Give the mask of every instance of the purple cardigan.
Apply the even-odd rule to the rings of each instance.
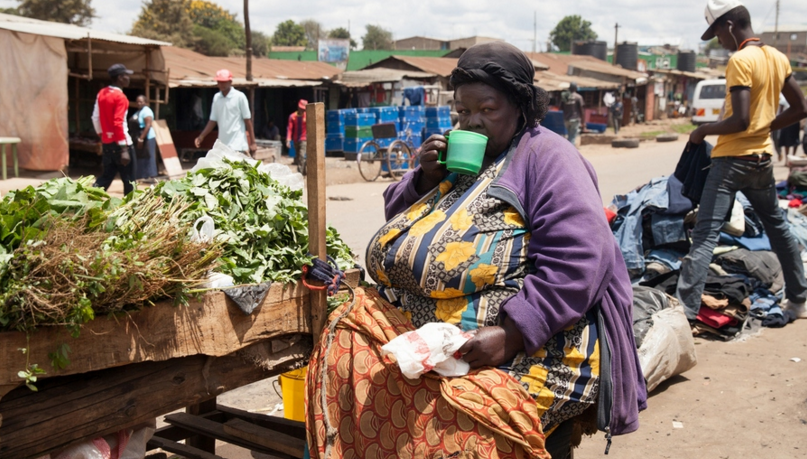
[[[629,433],[638,429],[638,412],[646,408],[647,393],[636,350],[632,325],[632,289],[624,260],[604,214],[594,169],[567,140],[540,126],[524,133],[513,141],[501,173],[490,186],[488,193],[512,205],[521,213],[531,232],[527,256],[535,262],[536,272],[526,276],[523,289],[503,305],[502,311],[514,319],[523,335],[527,354],[533,354],[553,336],[582,318],[588,310],[598,305],[605,335],[601,342],[600,428],[615,435]],[[423,196],[417,193],[415,186],[421,171],[418,167],[384,192],[386,219],[406,210]]]

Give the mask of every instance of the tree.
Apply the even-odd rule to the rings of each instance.
[[[258,31],[252,31],[252,43],[253,55],[257,57],[268,57],[271,40],[270,37],[263,33]]]
[[[368,50],[390,50],[394,47],[392,32],[385,29],[377,25],[366,25],[366,34],[362,37],[363,49]]]
[[[345,27],[339,27],[332,30],[328,33],[328,38],[335,39],[346,39],[350,40],[350,48],[354,49],[358,46],[356,42],[351,38],[350,33]]]
[[[583,19],[578,15],[571,15],[563,18],[550,33],[550,41],[561,51],[567,52],[571,50],[571,45],[573,41],[584,40],[593,40],[597,38],[597,34],[591,29],[591,22]]]
[[[171,42],[174,46],[185,47],[192,47],[196,40],[193,31],[193,24],[187,12],[185,0],[146,0],[141,8],[141,12],[134,24],[130,34],[141,37]]]
[[[245,46],[245,33],[243,25],[237,21],[236,14],[232,13],[213,2],[204,0],[191,0],[187,2],[187,11],[191,20],[194,24],[216,32],[226,38],[232,43],[231,50],[242,50]],[[211,34],[200,31],[207,36]]]
[[[18,0],[20,4],[17,10],[19,15],[42,20],[59,22],[81,26],[86,26],[90,24],[95,16],[95,10],[91,5],[91,0]]]
[[[307,44],[307,40],[305,30],[301,25],[297,24],[292,20],[288,20],[279,24],[276,29],[272,38],[272,44],[276,46],[304,46]]]
[[[317,21],[313,19],[305,19],[298,24],[304,28],[307,42],[307,48],[312,49],[318,49],[318,42],[321,38],[325,38],[327,36],[327,32],[323,26]]]

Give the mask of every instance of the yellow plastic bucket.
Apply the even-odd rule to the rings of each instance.
[[[283,402],[284,416],[287,419],[301,422],[305,422],[305,383],[307,371],[307,366],[296,370],[281,374],[279,378],[280,382]]]

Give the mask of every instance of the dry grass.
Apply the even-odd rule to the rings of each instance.
[[[15,252],[9,272],[16,273],[16,278],[9,282],[12,287],[0,296],[0,312],[9,321],[4,328],[27,330],[43,325],[80,325],[96,316],[122,311],[164,298],[184,298],[186,290],[203,282],[220,254],[217,247],[190,242],[188,228],[180,224],[177,218],[187,207],[178,201],[164,207],[158,197],[151,201],[138,203],[139,207],[132,215],[122,211],[115,214],[132,216],[124,221],[118,221],[112,233],[100,228],[89,229],[87,218],[74,222],[54,219],[43,240],[23,245]]]

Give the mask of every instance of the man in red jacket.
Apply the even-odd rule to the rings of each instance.
[[[287,127],[287,135],[286,140],[287,148],[291,148],[292,142],[294,146],[296,154],[294,161],[295,165],[301,166],[304,159],[307,146],[306,137],[306,115],[305,111],[308,101],[302,98],[298,103],[298,109],[289,116]]]
[[[95,186],[108,189],[117,174],[119,174],[124,186],[124,195],[134,190],[134,161],[135,157],[132,141],[126,128],[126,118],[129,107],[129,101],[121,89],[129,86],[132,71],[127,69],[123,64],[114,64],[107,70],[113,82],[108,86],[99,91],[95,104],[92,116],[93,124],[97,133],[101,138],[103,146],[103,154],[102,159],[103,171],[100,177],[96,178]]]

